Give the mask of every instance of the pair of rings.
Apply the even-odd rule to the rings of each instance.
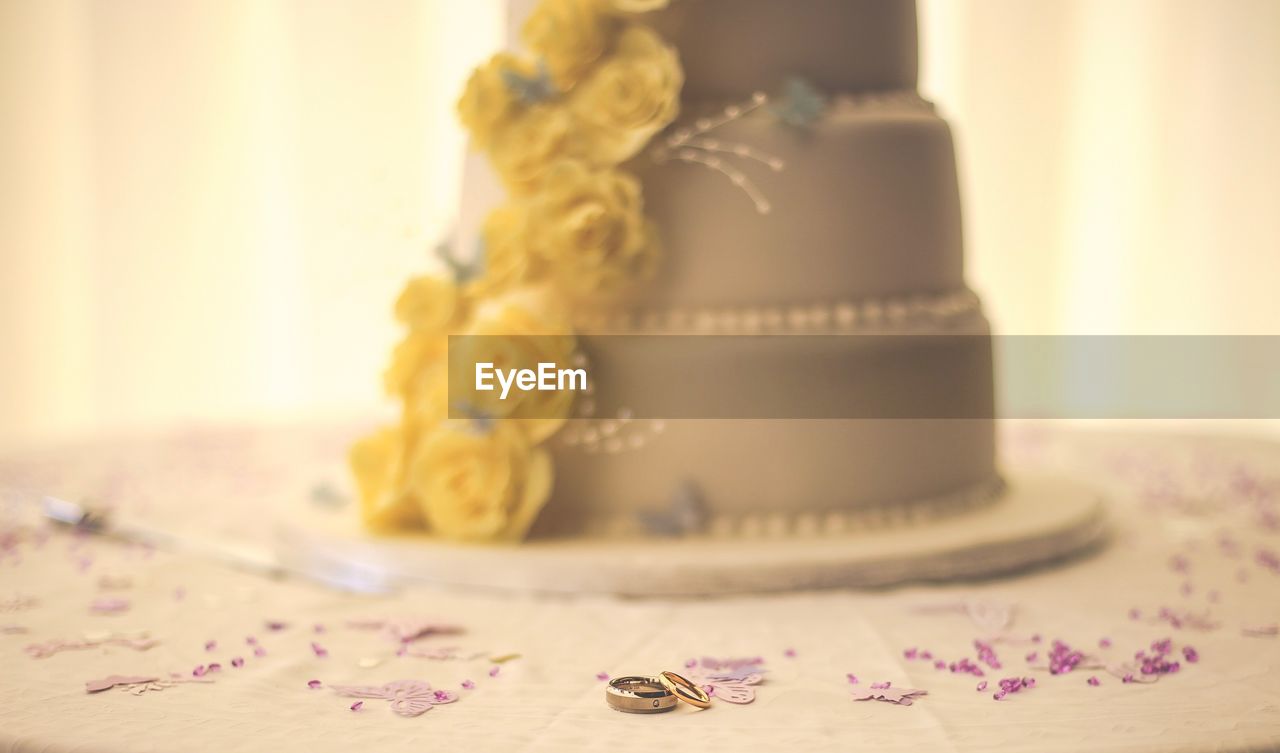
[[[674,672],[665,671],[657,676],[630,676],[617,678],[609,682],[605,694],[608,705],[616,710],[629,713],[659,713],[673,710],[680,700],[701,709],[709,707],[711,703],[709,694],[686,678]]]

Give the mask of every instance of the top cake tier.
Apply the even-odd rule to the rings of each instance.
[[[790,76],[803,76],[823,90],[834,93],[855,93],[871,90],[916,89],[918,68],[916,5],[914,0],[673,0],[668,8],[646,17],[678,50],[686,74],[685,101],[730,100],[761,90],[772,90],[783,79]]]

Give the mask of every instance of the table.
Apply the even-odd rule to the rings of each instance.
[[[195,556],[31,526],[32,504],[44,494],[94,498],[169,529],[256,544],[300,509],[281,500],[310,499],[312,505],[340,505],[341,454],[362,426],[200,428],[13,452],[0,461],[0,751],[283,751],[868,750],[1260,750],[1280,747],[1280,447],[1255,439],[1071,431],[1049,425],[1018,425],[1004,431],[1006,462],[1076,474],[1105,487],[1112,501],[1113,535],[1104,550],[1068,564],[993,581],[923,585],[878,592],[811,592],[719,599],[645,601],[592,596],[571,598],[408,588],[380,596],[340,593],[306,581],[268,579]],[[760,657],[764,671],[753,702],[655,715],[621,715],[603,704],[604,677],[676,669],[703,658]],[[379,686],[395,680],[422,680],[457,697],[418,716],[399,716],[385,699],[340,696],[334,685]],[[909,705],[853,698],[882,683],[928,692]],[[88,693],[85,684],[114,675],[160,680]],[[996,701],[1000,680],[1016,678],[1017,690]],[[1149,658],[1147,675],[1132,659],[1139,650]],[[395,631],[428,635],[404,644]]]

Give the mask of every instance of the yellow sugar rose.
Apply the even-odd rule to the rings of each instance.
[[[581,163],[567,162],[559,165],[548,177],[531,216],[532,242],[537,253],[544,259],[559,288],[574,297],[585,298],[611,293],[652,276],[659,253],[657,234],[644,217],[640,183],[632,176],[618,170],[594,170]]]
[[[666,8],[669,4],[669,0],[609,0],[610,7],[615,11],[625,13],[644,13]]]
[[[492,211],[485,220],[482,230],[484,254],[484,270],[482,275],[467,285],[468,293],[476,298],[490,296],[522,286],[540,275],[539,260],[533,254],[528,241],[529,208],[523,204],[509,204]]]
[[[521,30],[522,38],[527,46],[542,57],[551,73],[554,82],[563,90],[570,89],[604,52],[608,45],[612,21],[604,12],[605,8],[599,0],[541,0],[530,14]]]
[[[506,421],[489,422],[482,427],[471,421],[447,421],[421,440],[409,471],[409,481],[429,529],[443,537],[467,541],[505,540],[516,541],[522,539],[549,496],[552,485],[552,468],[548,453],[543,449],[532,447],[522,433]]]
[[[676,52],[664,43],[658,35],[644,25],[630,24],[619,36],[613,54],[606,58],[570,95],[569,107],[576,120],[582,124],[583,134],[589,145],[587,152],[593,162],[601,164],[620,164],[633,156],[657,133],[674,121],[679,111],[679,96],[685,79]]]
[[[483,391],[475,389],[476,363],[492,363],[495,369],[537,369],[539,363],[554,363],[559,368],[570,368],[574,358],[575,342],[565,316],[545,294],[531,289],[525,289],[504,297],[479,309],[464,338],[455,338],[449,357],[450,400],[455,416],[460,408],[486,417],[510,420],[534,442],[540,442],[555,433],[567,421],[575,393],[569,390],[527,391],[511,390],[504,400],[499,390]]]
[[[438,334],[425,334],[411,331],[393,350],[391,363],[383,374],[384,388],[389,395],[405,395],[411,388],[413,380],[432,362],[443,361],[447,350],[447,335],[442,333]]]
[[[493,144],[490,155],[493,164],[509,190],[518,195],[528,195],[540,190],[541,181],[552,166],[580,151],[583,146],[580,133],[574,131],[572,117],[563,106],[550,103],[540,103],[530,107],[520,116],[501,129]]]
[[[510,71],[523,76],[536,76],[536,65],[508,53],[499,53],[473,71],[457,104],[457,112],[461,122],[471,135],[474,145],[482,149],[489,149],[494,140],[495,134],[519,112],[521,107],[510,88],[505,74]]]
[[[414,278],[409,281],[395,303],[394,311],[397,319],[410,327],[412,331],[427,335],[445,332],[457,323],[464,313],[456,285],[451,281],[436,277],[423,276]]]
[[[425,365],[407,381],[404,390],[400,393],[403,397],[403,418],[402,425],[411,437],[416,437],[433,429],[448,417],[448,364],[445,358],[441,357]]]
[[[421,527],[420,509],[407,493],[404,484],[405,436],[401,428],[383,429],[358,441],[350,451],[349,462],[359,490],[361,517],[371,530],[384,531]]]

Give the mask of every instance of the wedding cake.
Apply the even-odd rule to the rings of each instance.
[[[411,280],[395,309],[409,330],[387,374],[387,386],[404,404],[403,421],[361,441],[351,452],[366,523],[375,530],[425,529],[435,540],[506,541],[662,540],[819,539],[888,531],[903,542],[927,541],[952,521],[998,506],[1008,495],[996,462],[992,360],[988,323],[965,279],[956,157],[950,127],[917,92],[917,21],[914,0],[510,0],[511,48],[476,69],[458,106],[474,148],[466,163],[458,233],[440,252],[446,273]],[[590,395],[530,393],[524,401],[462,404],[459,373],[451,372],[448,335],[513,335],[521,347],[573,354],[597,376]],[[719,385],[719,397],[774,395],[781,407],[799,392],[810,410],[793,416],[766,397],[747,415],[645,415],[604,395],[661,392],[680,370],[730,366],[748,377]],[[641,347],[657,338],[688,335],[679,348]],[[871,409],[849,414],[850,399]]]

